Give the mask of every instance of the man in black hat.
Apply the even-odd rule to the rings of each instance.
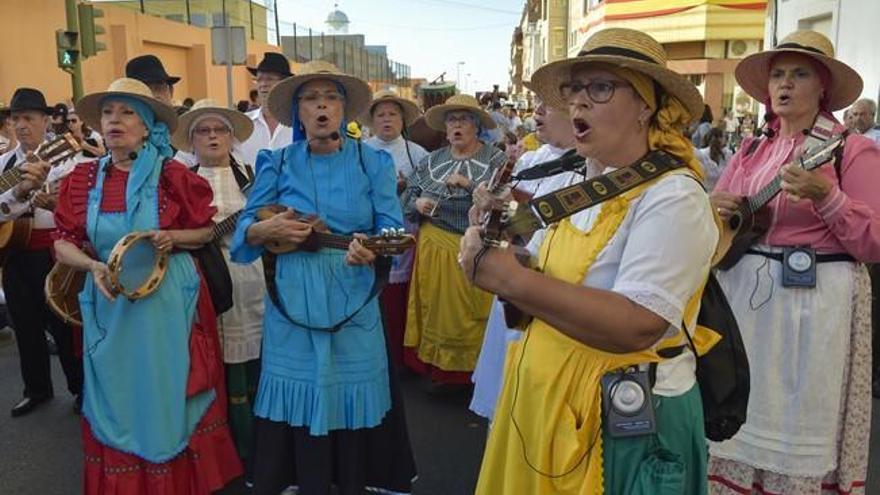
[[[169,105],[173,106],[172,98],[173,96],[173,85],[180,81],[181,77],[169,76],[160,60],[154,55],[144,55],[133,58],[126,65],[126,77],[136,79],[141,81],[148,85],[155,98]]]
[[[255,77],[256,87],[260,107],[247,113],[254,123],[254,130],[249,139],[244,142],[238,150],[244,163],[254,165],[258,152],[262,149],[280,149],[290,144],[292,140],[292,129],[280,123],[270,112],[267,104],[269,92],[282,80],[293,75],[290,71],[289,62],[284,55],[272,52],[266,52],[263,59],[256,68],[248,67],[248,71]]]
[[[32,193],[45,183],[56,184],[74,169],[75,161],[70,159],[51,168],[48,163],[35,159],[33,153],[46,137],[52,111],[46,104],[45,97],[40,91],[29,88],[20,88],[13,94],[10,111],[18,146],[0,157],[0,169],[4,172],[18,167],[22,174],[22,182],[0,194],[0,223],[27,218],[32,228],[27,246],[19,250],[6,250],[3,266],[2,281],[19,352],[21,373],[24,383],[24,396],[11,410],[12,417],[26,414],[53,396],[48,349],[44,331],[49,330],[57,344],[59,358],[67,380],[68,390],[77,397],[75,404],[78,410],[82,388],[82,363],[73,355],[72,332],[48,307],[44,293],[45,279],[53,263],[50,251],[55,224],[52,211],[57,199],[57,193]]]

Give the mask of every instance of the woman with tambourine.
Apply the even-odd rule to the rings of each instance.
[[[717,275],[738,321],[751,369],[751,387],[746,420],[736,437],[711,446],[710,476],[712,493],[747,493],[757,486],[762,493],[862,493],[866,477],[871,416],[871,318],[870,285],[863,263],[880,262],[880,150],[865,136],[847,135],[834,161],[822,160],[814,170],[802,165],[816,148],[843,135],[845,129],[831,113],[848,107],[862,92],[862,79],[854,69],[835,58],[832,42],[817,32],[805,30],[792,33],[773,49],[745,57],[736,68],[736,80],[749,95],[767,106],[768,123],[762,139],[746,138],[721,175],[711,199],[723,219],[757,217],[763,229],[756,230],[757,242],[738,260],[723,264]],[[782,189],[780,194],[758,194]]]
[[[230,274],[232,307],[217,317],[218,328],[222,343],[227,385],[229,421],[239,454],[245,460],[251,459],[253,419],[252,404],[255,397],[260,370],[260,351],[265,291],[262,262],[258,260],[249,264],[230,263],[228,246],[240,211],[244,208],[253,173],[250,164],[240,164],[232,155],[233,145],[245,141],[253,132],[253,122],[244,114],[221,106],[213,100],[205,99],[195,103],[191,110],[181,116],[179,125],[172,138],[172,143],[177,149],[193,153],[197,164],[195,171],[211,184],[216,212],[214,235]]]
[[[289,484],[297,484],[301,494],[327,494],[335,481],[343,494],[361,494],[366,486],[408,493],[415,472],[398,395],[391,378],[378,300],[378,271],[371,266],[378,257],[366,246],[365,234],[377,235],[384,229],[402,229],[402,215],[396,192],[396,170],[390,155],[346,136],[346,122],[361,115],[372,97],[368,84],[321,60],[306,63],[298,74],[277,84],[268,97],[269,108],[282,124],[293,127],[293,144],[278,150],[263,150],[258,154],[256,179],[232,240],[231,251],[233,261],[249,263],[263,255],[268,293],[263,327],[262,368],[255,408],[254,494],[276,495]],[[308,243],[322,232],[314,217],[336,235],[354,235],[354,239],[332,249],[311,249]],[[277,206],[280,214],[267,213],[269,206]],[[280,245],[290,247],[270,255]]]
[[[222,361],[211,298],[191,255],[176,249],[201,245],[209,236],[214,212],[211,189],[206,181],[171,159],[170,132],[178,125],[174,109],[153,98],[147,85],[127,77],[114,81],[107,91],[87,95],[77,103],[77,111],[87,125],[101,129],[110,154],[97,161],[79,164],[63,185],[55,214],[58,227],[55,246],[59,262],[89,273],[79,299],[84,331],[83,357],[85,376],[83,412],[84,494],[100,494],[112,489],[114,493],[148,494],[211,493],[242,473],[227,423]],[[149,282],[146,287],[121,287],[120,281],[140,272]],[[116,244],[140,253],[132,264]],[[159,263],[142,263],[148,258]]]

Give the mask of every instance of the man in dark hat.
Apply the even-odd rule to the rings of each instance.
[[[279,121],[270,113],[267,103],[269,93],[274,86],[284,79],[293,75],[290,71],[289,62],[284,55],[272,52],[266,52],[263,59],[256,68],[248,67],[248,71],[255,77],[256,87],[260,107],[247,113],[254,123],[254,131],[248,140],[243,143],[238,151],[245,163],[254,165],[257,154],[261,149],[281,149],[292,142],[292,129],[278,122]]]
[[[180,81],[181,77],[169,76],[159,58],[154,55],[144,55],[133,58],[126,65],[126,77],[136,79],[141,81],[148,85],[154,97],[167,104],[173,106],[172,100],[173,94],[173,85]]]
[[[75,167],[75,161],[70,159],[51,168],[49,164],[32,157],[33,153],[46,138],[52,109],[47,107],[44,95],[36,89],[20,88],[13,94],[10,111],[18,146],[0,157],[0,170],[5,172],[16,167],[22,172],[22,179],[16,186],[0,193],[0,223],[28,218],[31,228],[30,237],[26,246],[18,250],[6,249],[3,266],[2,281],[19,352],[21,373],[24,383],[24,397],[10,410],[13,417],[26,414],[53,396],[48,348],[44,332],[48,329],[57,344],[59,359],[66,376],[68,390],[77,397],[75,405],[78,411],[82,389],[82,363],[73,355],[72,332],[48,307],[43,290],[46,277],[53,263],[50,251],[53,241],[51,236],[55,226],[53,214],[57,193],[32,193],[45,183],[56,186]]]

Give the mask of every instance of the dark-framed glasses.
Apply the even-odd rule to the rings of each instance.
[[[578,81],[571,81],[560,85],[559,89],[560,93],[564,100],[570,102],[577,95],[585,90],[589,99],[593,102],[599,104],[606,103],[612,99],[617,87],[627,87],[631,84],[622,81],[602,80],[596,79],[585,84]]]

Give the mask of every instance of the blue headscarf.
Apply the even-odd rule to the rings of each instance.
[[[291,125],[293,132],[293,136],[292,141],[295,142],[306,139],[304,127],[299,117],[299,99],[305,84],[299,86],[293,96],[293,100],[291,110]],[[346,136],[347,120],[343,116],[339,129],[340,136]],[[345,98],[347,98],[347,94],[343,85],[336,81],[332,81],[335,85],[338,92]]]
[[[173,156],[173,150],[170,144],[170,133],[167,124],[161,121],[157,121],[155,113],[150,106],[138,98],[121,95],[110,95],[101,100],[100,108],[109,102],[120,102],[130,107],[138,114],[149,133],[141,150],[137,151],[137,159],[133,162],[129,175],[126,188],[126,203],[127,217],[130,228],[137,230],[144,230],[158,227],[158,218],[155,226],[147,225],[135,225],[135,215],[140,205],[146,201],[156,201],[156,191],[144,185],[157,182],[164,160]]]

